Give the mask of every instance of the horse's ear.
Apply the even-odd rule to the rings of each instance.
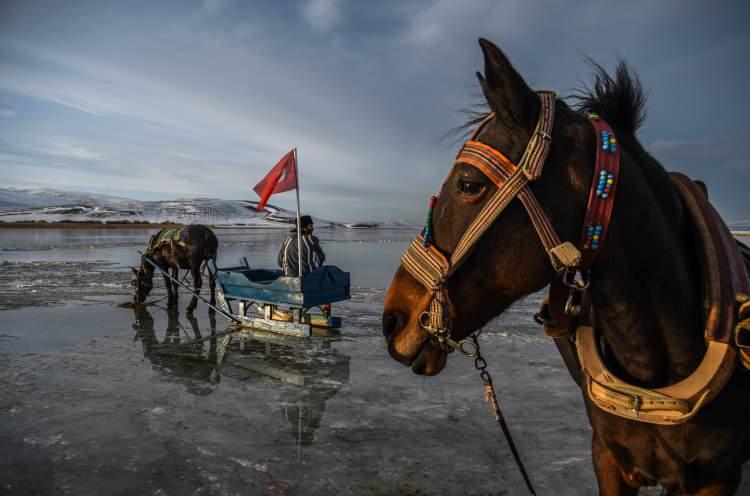
[[[485,63],[485,77],[477,73],[478,79],[486,99],[492,109],[500,120],[508,123],[523,124],[536,121],[536,115],[529,116],[530,111],[534,108],[534,103],[536,99],[534,92],[527,84],[518,72],[513,67],[508,59],[500,49],[488,40],[480,38],[479,43],[483,51]]]

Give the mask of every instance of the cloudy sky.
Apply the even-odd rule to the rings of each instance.
[[[589,55],[610,70],[622,56],[637,70],[649,94],[649,116],[639,136],[666,168],[682,170],[707,181],[716,205],[729,221],[750,219],[750,91],[750,3],[693,1],[460,0],[376,1],[328,0],[270,1],[69,1],[1,0],[0,5],[0,187],[49,187],[151,199],[205,196],[232,199],[255,199],[251,188],[290,147],[299,147],[303,209],[333,220],[422,220],[428,195],[438,189],[451,164],[456,145],[439,139],[463,119],[455,110],[473,102],[475,71],[483,68],[477,37],[485,36],[502,48],[533,87],[569,93],[591,77],[583,55]],[[293,208],[294,193],[284,193],[271,202]]]

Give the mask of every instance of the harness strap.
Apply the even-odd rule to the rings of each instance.
[[[617,416],[654,424],[671,425],[683,423],[695,416],[703,406],[719,394],[733,373],[737,361],[735,349],[731,345],[715,341],[709,341],[706,353],[697,370],[689,376],[676,384],[661,388],[642,388],[627,383],[608,370],[599,351],[597,338],[593,328],[589,326],[579,326],[576,331],[576,347],[584,379],[584,391],[594,405]]]
[[[451,257],[451,272],[455,272],[479,239],[484,233],[494,222],[500,214],[525,186],[528,180],[526,176],[518,169],[508,180],[490,199],[474,219],[459,241],[456,248]]]
[[[455,163],[465,163],[475,166],[497,185],[498,189],[472,222],[459,241],[451,257],[450,273],[454,272],[461,264],[479,239],[514,198],[518,196],[531,216],[534,225],[548,252],[548,246],[559,244],[559,240],[547,218],[533,196],[530,190],[522,193],[528,182],[536,180],[541,175],[544,163],[549,152],[555,111],[555,93],[547,90],[538,92],[541,103],[540,115],[533,134],[517,166],[500,152],[485,144],[472,140],[466,143],[456,158]],[[475,137],[487,121],[486,119],[475,133]]]
[[[449,269],[449,261],[433,245],[425,243],[423,235],[419,235],[410,245],[402,257],[402,263],[406,270],[431,292],[432,296],[427,313],[428,319],[420,324],[434,334],[437,333],[441,334],[436,336],[439,340],[451,337],[445,334],[446,324],[444,316],[444,309],[445,301],[442,289],[443,282]]]
[[[414,239],[402,257],[402,263],[409,273],[431,292],[435,292],[439,289],[441,281],[447,273],[449,266],[447,259],[431,244],[425,246],[423,242],[424,236],[420,235]]]
[[[555,109],[555,92],[539,91],[540,115],[532,135],[518,165],[493,148],[475,139],[486,124],[494,117],[493,113],[484,119],[456,156],[455,163],[465,163],[475,167],[486,175],[497,186],[497,190],[485,205],[462,236],[450,258],[446,258],[438,249],[426,242],[422,234],[413,241],[401,259],[406,270],[432,293],[432,297],[422,327],[439,339],[442,346],[450,342],[450,334],[445,317],[446,298],[442,290],[446,279],[459,268],[479,239],[514,198],[518,197],[530,216],[533,225],[556,270],[566,266],[578,265],[579,257],[573,245],[560,248],[561,243],[554,229],[527,184],[540,176],[550,148]]]
[[[589,120],[595,131],[597,143],[595,168],[591,186],[583,228],[580,241],[580,246],[583,257],[582,268],[586,270],[591,268],[606,238],[613,210],[619,176],[620,153],[619,146],[614,133],[610,126],[596,114],[589,114]]]
[[[736,346],[736,337],[743,327],[742,319],[750,316],[750,306],[743,310],[742,303],[748,298],[744,295],[750,288],[750,281],[728,230],[695,183],[682,174],[671,173],[672,180],[682,200],[694,228],[702,258],[700,265],[703,271],[706,319],[704,331],[708,349],[696,370],[682,380],[669,386],[658,388],[641,388],[620,379],[608,370],[600,354],[598,338],[591,326],[579,326],[575,332],[578,356],[585,381],[585,392],[593,404],[615,415],[643,422],[667,425],[680,424],[694,417],[704,405],[711,401],[719,394],[730,379],[736,367],[738,350],[742,359],[742,349]]]
[[[498,191],[503,188],[507,188],[506,184],[513,176],[520,167],[517,166],[500,152],[483,143],[471,140],[466,143],[456,158],[456,163],[465,163],[474,167],[482,172],[498,187]],[[516,195],[526,210],[538,235],[556,270],[560,269],[565,263],[569,263],[567,257],[561,261],[561,257],[553,256],[553,250],[561,244],[560,240],[546,215],[530,189],[524,184]],[[491,208],[499,213],[508,203],[497,206],[493,205]],[[466,239],[467,248],[476,241],[473,234],[471,239]],[[512,200],[513,196],[509,196],[508,201]],[[478,232],[476,238],[482,235]],[[462,255],[456,255],[456,260]],[[488,222],[486,219],[481,222]]]
[[[595,133],[596,151],[596,158],[586,211],[578,248],[581,254],[579,271],[583,274],[591,270],[609,231],[620,174],[620,155],[619,144],[611,127],[595,113],[587,115]],[[567,329],[570,334],[575,328],[574,316],[570,313],[571,307],[567,304],[571,299],[571,288],[564,282],[562,275],[554,279],[550,286],[548,312],[557,329]],[[588,318],[585,298],[578,306],[581,317]]]
[[[738,306],[737,319],[738,322],[735,328],[735,344],[737,347],[740,361],[746,371],[750,371],[750,296],[746,294],[738,294],[736,298]]]
[[[549,152],[552,136],[552,132],[554,121],[556,94],[551,91],[538,91],[541,101],[541,105],[540,116],[533,134],[519,163],[519,168],[523,171],[529,181],[535,181],[541,176],[543,167]]]

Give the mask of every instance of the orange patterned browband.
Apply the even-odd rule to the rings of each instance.
[[[455,163],[465,163],[474,167],[481,171],[494,183],[499,187],[503,185],[516,170],[517,168],[515,164],[501,153],[487,145],[477,141],[467,141],[456,158]]]

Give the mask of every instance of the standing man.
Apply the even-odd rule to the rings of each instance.
[[[325,255],[320,246],[319,239],[312,234],[314,229],[313,220],[309,215],[305,215],[300,218],[300,223],[302,228],[301,245],[302,278],[325,262]],[[278,255],[278,264],[283,270],[285,276],[292,277],[299,277],[298,270],[298,260],[297,229],[293,228],[284,242]]]

